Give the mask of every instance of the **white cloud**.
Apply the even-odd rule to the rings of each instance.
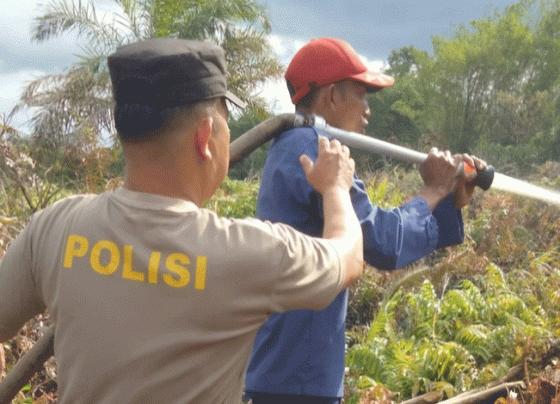
[[[373,60],[371,61],[361,56],[362,62],[366,65],[368,69],[374,72],[382,72],[387,69],[389,68],[389,66],[387,62],[382,60]]]
[[[0,99],[19,99],[21,93],[25,85],[29,82],[46,74],[44,72],[37,70],[21,70],[12,73],[0,75],[0,87],[2,90],[0,93]]]
[[[41,44],[31,43],[33,20],[40,14],[40,10],[36,1],[13,1],[1,0],[6,4],[2,6],[2,10],[1,23],[3,27],[2,34],[0,34],[0,44],[10,48],[11,51],[20,55],[27,55],[36,57],[39,54],[49,57],[53,57],[70,56],[78,50],[75,35],[65,35],[48,41]]]
[[[284,78],[282,77],[278,80],[270,80],[265,86],[259,90],[259,95],[265,98],[268,102],[274,113],[277,114],[288,112],[294,112],[295,108],[290,99]],[[304,41],[276,35],[270,35],[269,42],[285,69],[294,55],[305,43]]]
[[[269,41],[273,49],[278,56],[281,63],[287,66],[292,58],[295,54],[307,41],[303,41],[300,39],[276,35],[270,35]]]
[[[23,70],[12,73],[0,75],[0,87],[2,90],[0,93],[0,115],[7,117],[19,101],[22,91],[27,83],[35,79],[44,75],[46,73],[36,70]],[[26,123],[31,117],[31,111],[20,111],[12,117],[10,123],[12,126],[21,130],[28,130]]]
[[[0,48],[2,52],[0,63],[0,115],[7,116],[18,103],[25,86],[29,82],[46,74],[60,72],[64,70],[77,59],[74,55],[78,50],[75,35],[67,35],[39,44],[31,42],[31,28],[33,20],[39,14],[38,1],[6,0],[0,0],[2,11],[0,22],[3,28],[0,33]],[[26,129],[26,122],[31,117],[29,112],[22,111],[12,117],[11,125],[22,130]]]
[[[285,83],[284,79],[268,82],[261,91],[260,95],[266,99],[275,114],[286,113],[288,112],[293,113],[295,110],[295,108],[291,101],[288,90]]]

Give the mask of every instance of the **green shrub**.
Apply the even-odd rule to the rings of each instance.
[[[551,341],[560,338],[560,213],[557,208],[537,201],[508,194],[491,192],[478,194],[464,216],[466,235],[465,244],[441,251],[429,260],[431,268],[422,263],[413,265],[402,273],[391,273],[383,279],[382,290],[376,293],[385,297],[381,304],[372,306],[371,320],[361,333],[353,329],[347,331],[352,337],[347,356],[348,375],[345,383],[351,396],[346,403],[354,404],[369,394],[374,385],[394,391],[396,402],[436,389],[448,397],[486,384],[503,376],[512,367],[528,358],[534,372]],[[364,297],[359,295],[351,298],[349,311]]]
[[[434,285],[427,279],[418,290],[407,292],[400,290],[379,310],[364,340],[350,348],[347,357],[347,365],[358,375],[363,375],[399,394],[401,399],[410,398],[418,394],[437,389],[444,389],[448,397],[488,383],[489,373],[493,379],[503,376],[507,370],[521,359],[521,354],[529,343],[542,348],[553,335],[549,325],[549,313],[536,301],[525,302],[520,296],[518,279],[508,279],[497,266],[489,264],[486,273],[471,280],[464,279],[445,292],[442,296],[437,296]]]
[[[236,218],[254,217],[256,213],[256,205],[260,182],[257,178],[250,180],[238,180],[227,177],[215,194],[204,206],[216,212],[222,216]]]

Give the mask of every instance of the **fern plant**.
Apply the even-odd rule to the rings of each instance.
[[[439,390],[449,397],[485,384],[504,375],[510,367],[522,360],[528,346],[541,346],[552,337],[549,314],[536,299],[526,300],[521,296],[528,286],[515,277],[504,274],[497,265],[489,264],[485,274],[457,281],[455,285],[438,297],[434,284],[427,280],[416,290],[405,292],[401,289],[385,302],[375,316],[364,339],[350,348],[347,357],[347,364],[352,375],[362,381],[367,380],[370,386],[381,385],[400,394],[402,400],[428,391]]]

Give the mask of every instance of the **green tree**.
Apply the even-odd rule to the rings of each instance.
[[[219,44],[226,50],[228,69],[231,74],[228,80],[230,88],[249,102],[253,110],[261,114],[266,108],[265,100],[252,96],[258,87],[269,79],[278,77],[282,69],[267,40],[267,36],[270,31],[270,20],[263,6],[252,0],[113,0],[113,11],[103,14],[97,9],[93,1],[52,0],[43,10],[43,14],[36,19],[33,31],[33,40],[43,42],[69,31],[77,31],[78,37],[86,41],[79,62],[64,73],[40,78],[26,87],[20,107],[35,107],[37,112],[33,120],[33,133],[36,138],[48,141],[47,145],[56,149],[70,143],[86,147],[113,133],[111,114],[112,103],[110,81],[105,58],[120,45],[148,38],[164,36],[206,40]]]
[[[381,91],[368,95],[368,103],[371,113],[366,133],[371,136],[384,140],[398,143],[412,148],[417,149],[426,130],[424,115],[430,109],[426,102],[428,95],[426,91],[429,87],[425,87],[418,73],[421,68],[421,64],[429,58],[426,52],[419,50],[411,46],[392,51],[388,59],[389,68],[383,72],[396,78],[394,85]],[[371,168],[380,169],[379,156],[356,151],[354,157],[360,170]],[[387,159],[382,159],[384,165]]]
[[[410,145],[416,145],[422,133],[422,117],[426,107],[426,95],[418,73],[422,67],[421,65],[428,57],[426,52],[419,50],[411,46],[392,51],[388,59],[389,68],[384,72],[396,78],[393,86],[380,92],[372,94],[368,99],[371,112],[370,124],[368,128],[378,137],[386,139],[394,139]]]
[[[228,170],[228,175],[230,178],[239,180],[247,178],[252,179],[255,175],[261,171],[264,166],[267,157],[267,153],[271,142],[269,141],[254,151]],[[259,116],[253,113],[249,113],[241,116],[234,121],[230,122],[231,138],[232,141],[236,139],[243,134],[256,126],[264,120],[272,116],[270,114]]]
[[[400,77],[408,75],[415,72],[419,69],[417,58],[419,50],[415,49],[412,45],[404,47],[397,50],[393,50],[388,58],[389,69],[388,69],[387,73],[392,75],[396,77]]]
[[[447,148],[455,152],[470,152],[485,158],[499,167],[513,167],[518,175],[520,169],[525,169],[560,156],[560,58],[560,0],[522,0],[500,11],[496,10],[486,17],[457,27],[449,37],[437,36],[433,38],[433,55],[408,46],[392,51],[388,59],[389,68],[385,72],[395,77],[395,84],[390,88],[370,96],[369,103],[372,112],[368,132],[379,138],[392,140],[427,151],[430,146]]]
[[[423,101],[414,85],[413,80],[409,77],[402,77],[390,88],[368,96],[368,102],[371,113],[367,130],[368,133],[372,133],[375,137],[382,139],[397,140],[401,143],[416,145],[421,135],[421,131],[415,122],[419,117],[423,108]]]
[[[497,101],[497,94],[501,92],[523,92],[534,75],[534,63],[536,58],[534,34],[522,20],[523,8],[519,6],[512,6],[503,13],[496,11],[494,15],[481,20],[471,21],[470,27],[459,26],[453,38],[449,39],[437,36],[432,39],[436,61],[434,67],[439,75],[439,100],[438,105],[444,112],[440,130],[447,140],[451,148],[457,151],[469,151],[481,136],[488,135],[496,117],[494,113]]]
[[[553,127],[548,135],[543,134],[543,149],[547,151],[546,157],[551,159],[560,160],[560,58],[557,56],[560,55],[560,1],[556,0],[542,0],[540,3],[540,18],[536,26],[537,36],[537,46],[538,57],[537,59],[540,63],[538,73],[534,81],[534,90],[538,92],[548,92],[550,99],[554,99],[554,118]]]

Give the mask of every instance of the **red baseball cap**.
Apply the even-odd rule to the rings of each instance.
[[[333,38],[318,38],[310,41],[297,52],[290,63],[285,74],[292,102],[296,104],[300,99],[310,92],[312,82],[317,88],[345,79],[351,79],[367,84],[367,92],[374,92],[393,85],[394,81],[393,77],[376,72],[369,71],[351,45],[345,41]]]

